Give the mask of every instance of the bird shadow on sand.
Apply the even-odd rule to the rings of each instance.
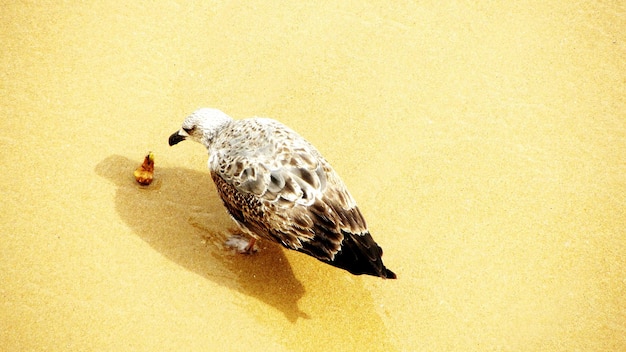
[[[204,278],[257,299],[282,312],[289,321],[294,322],[299,318],[310,318],[298,308],[298,302],[305,292],[303,285],[296,279],[282,249],[277,245],[265,244],[261,251],[252,256],[238,254],[223,245],[227,238],[236,232],[236,227],[225,211],[208,173],[184,168],[156,168],[154,182],[149,186],[141,186],[134,181],[133,171],[141,162],[113,154],[101,161],[95,168],[96,173],[116,185],[115,207],[123,221],[143,240],[167,258]]]

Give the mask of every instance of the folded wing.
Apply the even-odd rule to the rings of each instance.
[[[288,248],[302,252],[333,265],[343,268],[355,274],[368,274],[390,278],[393,274],[385,268],[381,260],[382,251],[369,234],[365,221],[354,200],[337,174],[315,148],[291,130],[277,123],[260,127],[254,131],[263,135],[248,139],[256,141],[256,145],[248,146],[226,142],[216,152],[210,163],[213,179],[224,204],[233,218],[250,234],[273,240]],[[259,140],[268,142],[258,145]]]

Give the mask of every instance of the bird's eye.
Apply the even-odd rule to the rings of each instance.
[[[195,126],[190,128],[183,127],[183,129],[186,133],[191,134],[191,132],[195,130]]]

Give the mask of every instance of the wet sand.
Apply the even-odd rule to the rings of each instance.
[[[0,227],[0,350],[133,350],[414,351],[555,350],[614,351],[626,349],[626,24],[623,3],[567,2],[508,4],[461,2],[452,5],[369,2],[318,5],[214,2],[192,5],[164,2],[155,8],[148,3],[3,5],[2,10],[0,157]],[[256,115],[273,117],[291,126],[317,146],[344,179],[384,252],[385,264],[398,274],[398,280],[357,277],[265,241],[255,256],[236,255],[222,245],[235,227],[224,211],[206,169],[206,154],[202,146],[185,142],[170,149],[166,140],[187,114],[202,106],[218,107],[237,119]],[[137,185],[131,175],[149,149],[156,154],[156,179],[148,188]]]

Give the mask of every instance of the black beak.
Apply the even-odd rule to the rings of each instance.
[[[186,137],[179,134],[178,130],[177,132],[173,133],[169,138],[169,145],[172,146],[186,139]]]

